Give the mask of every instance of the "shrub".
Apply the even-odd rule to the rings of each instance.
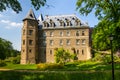
[[[109,54],[107,54],[103,56],[102,61],[105,63],[110,63],[111,61],[111,55]]]
[[[5,61],[1,60],[0,61],[0,67],[5,66],[6,66],[6,65]]]
[[[13,57],[12,63],[15,64],[19,64],[20,62],[20,55],[15,56],[17,57]]]
[[[48,63],[42,63],[37,65],[37,69],[44,70],[59,69],[65,68],[64,67],[64,65],[62,64]]]
[[[92,61],[102,61],[103,55],[100,54],[102,53],[95,53],[94,56],[94,58],[92,58]]]
[[[7,62],[9,62],[15,64],[19,64],[20,62],[20,55],[15,56],[17,57],[10,57],[4,60]]]

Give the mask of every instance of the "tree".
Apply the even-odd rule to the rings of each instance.
[[[91,11],[95,10],[95,17],[96,15],[98,19],[101,20],[98,25],[97,25],[93,31],[92,40],[93,38],[93,47],[96,49],[105,50],[110,48],[109,35],[112,34],[114,35],[113,46],[113,47],[116,52],[119,48],[120,50],[120,15],[119,17],[120,13],[120,1],[118,0],[101,0],[103,1],[99,0],[77,0],[76,6],[77,4],[77,11],[78,9],[80,13],[86,15],[88,15]]]
[[[98,18],[99,19],[104,19],[102,18],[109,20],[119,20],[120,17],[118,17],[118,14],[120,14],[120,1],[118,0],[78,0],[76,4],[77,6],[77,8],[81,14],[83,14],[88,15],[94,8],[95,10],[95,14]]]
[[[0,3],[0,11],[3,11],[7,9],[5,8],[11,8],[12,9],[17,13],[18,13],[23,10],[22,9],[22,8],[19,1],[17,0],[1,0]],[[47,0],[31,0],[31,4],[33,5],[36,10],[38,10],[40,7],[45,5],[46,1]]]
[[[68,50],[64,50],[63,48],[59,48],[55,50],[55,59],[56,63],[61,63],[65,64],[66,62],[71,61],[69,60],[73,57],[72,56]]]
[[[16,55],[17,53],[16,54],[17,51],[13,49],[12,44],[11,42],[4,39],[0,38],[0,59],[3,60],[6,58],[13,56],[18,56]]]

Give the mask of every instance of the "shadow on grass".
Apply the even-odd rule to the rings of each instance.
[[[81,71],[57,71],[59,72],[55,71],[40,71],[42,72],[38,71],[40,72],[26,71],[16,71],[12,70],[14,71],[10,70],[12,71],[0,71],[0,80],[111,80],[111,72],[109,71],[91,71],[87,72]],[[115,77],[116,79],[114,80],[119,80],[120,78],[120,71],[116,71],[115,73]]]

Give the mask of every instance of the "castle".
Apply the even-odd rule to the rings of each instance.
[[[30,10],[26,16],[23,20],[22,34],[21,53],[21,64],[25,64],[29,63],[33,64],[40,63],[45,63],[47,62],[52,63],[56,62],[54,60],[54,53],[56,48],[61,48],[61,47],[65,49],[71,51],[69,52],[73,53],[77,55],[77,60],[87,60],[91,58],[90,43],[90,28],[87,23],[82,23],[80,19],[74,14],[70,15],[66,15],[50,16],[46,15],[43,19],[42,13],[38,19],[36,19],[35,15],[32,9],[30,9]]]

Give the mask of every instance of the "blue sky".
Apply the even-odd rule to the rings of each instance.
[[[0,37],[1,37],[8,40],[12,42],[13,44],[14,49],[21,50],[21,35],[22,21],[23,19],[31,8],[33,9],[36,16],[38,18],[40,14],[43,14],[43,16],[48,15],[63,15],[76,14],[78,18],[79,17],[83,22],[88,22],[88,23],[90,27],[94,27],[98,22],[97,18],[94,16],[94,12],[90,13],[88,16],[84,16],[82,15],[77,11],[76,10],[76,1],[78,0],[47,0],[47,4],[52,6],[49,7],[45,6],[40,8],[37,12],[30,3],[30,0],[19,0],[21,4],[23,11],[18,14],[16,14],[13,10],[9,9],[5,10],[7,11],[0,12]]]

